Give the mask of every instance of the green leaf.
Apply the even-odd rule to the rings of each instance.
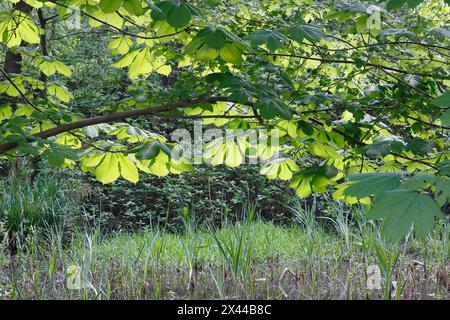
[[[38,156],[40,151],[40,148],[36,146],[36,143],[30,143],[19,141],[18,144],[18,148],[21,153],[26,154],[32,155],[34,156]]]
[[[450,176],[450,160],[447,159],[441,164],[439,169],[439,173],[443,175]]]
[[[414,8],[420,4],[423,0],[407,0],[407,3],[410,8]]]
[[[198,60],[206,62],[213,60],[219,55],[219,52],[217,50],[209,48],[210,47],[204,46],[203,46],[195,52],[195,56]]]
[[[61,62],[58,61],[54,63],[57,72],[59,72],[61,74],[66,76],[69,77],[72,75],[72,71],[68,66]]]
[[[450,109],[448,109],[441,117],[441,119],[442,125],[446,126],[450,126]]]
[[[368,27],[367,23],[368,17],[367,15],[364,15],[359,18],[358,19],[356,23],[356,29],[358,33],[362,33],[368,29]]]
[[[117,180],[120,176],[119,166],[119,162],[116,154],[111,153],[107,153],[103,158],[99,165],[96,169],[96,179],[105,184],[111,183]]]
[[[11,106],[7,105],[3,106],[0,106],[0,121],[2,121],[4,119],[10,119],[13,113],[12,110]]]
[[[230,167],[236,167],[240,165],[244,161],[245,151],[248,146],[246,140],[237,138],[236,141],[228,141],[224,138],[219,138],[210,142],[205,146],[204,159],[209,159],[211,164],[214,166],[224,164]]]
[[[143,8],[140,0],[124,0],[123,3],[124,8],[131,14],[133,15],[140,16],[144,14],[144,10]]]
[[[143,48],[145,49],[140,50],[129,67],[129,75],[130,79],[136,79],[141,75],[146,75],[152,72],[153,71],[152,60],[153,60],[150,51],[148,47]]]
[[[410,151],[415,154],[417,155],[421,155],[423,156],[427,154],[432,150],[431,145],[429,142],[423,139],[419,138],[414,138],[412,139],[408,139],[407,141],[406,150]]]
[[[437,98],[432,101],[432,104],[439,107],[450,107],[450,92],[446,92]]]
[[[298,126],[305,134],[309,136],[313,135],[314,131],[314,128],[310,123],[303,120],[300,120],[297,124]]]
[[[383,156],[387,155],[390,151],[392,147],[391,145],[391,141],[379,141],[381,142],[376,142],[365,146],[363,147],[362,148],[369,157]]]
[[[399,175],[395,173],[370,173],[366,174],[359,174],[350,176],[349,180],[357,181],[348,187],[344,190],[344,195],[362,198],[373,195],[377,195],[385,191],[397,189],[401,183]]]
[[[137,183],[139,180],[139,176],[137,168],[133,161],[127,156],[121,155],[120,154],[116,156],[118,157],[119,169],[120,173],[123,178],[133,183]]]
[[[219,50],[223,48],[225,44],[226,40],[226,34],[221,29],[209,28],[207,28],[204,36],[206,44],[211,48]]]
[[[311,42],[314,43],[319,42],[320,40],[324,35],[324,34],[320,28],[316,26],[312,25],[298,25],[289,28],[288,31],[289,36],[294,40],[300,43],[302,43],[304,39],[305,38]]]
[[[437,181],[436,182],[436,200],[440,207],[444,206],[444,205],[450,201],[450,179],[446,177],[438,177]]]
[[[436,178],[436,176],[431,174],[419,174],[405,180],[402,184],[400,188],[400,189],[415,190],[421,189],[426,187],[435,182]]]
[[[117,11],[121,7],[122,1],[123,0],[101,0],[99,4],[99,6],[103,12],[108,13],[112,13]],[[128,0],[125,0],[125,2],[128,2]]]
[[[330,178],[336,175],[337,171],[333,167],[323,166],[316,166],[314,167],[310,167],[295,175],[295,176],[289,185],[292,188],[294,188],[297,195],[302,198],[308,197],[312,192],[324,192],[327,190],[327,186],[336,183],[328,178]]]
[[[39,29],[28,17],[24,19],[22,16],[19,20],[20,20],[19,24],[15,27],[16,31],[14,31],[14,33],[18,32],[21,38],[25,41],[31,44],[38,43],[40,42]]]
[[[67,159],[73,160],[76,161],[80,160],[80,153],[78,153],[78,150],[67,147],[59,146],[59,148],[58,152]]]
[[[287,39],[284,35],[277,31],[267,30],[259,30],[247,36],[243,39],[247,40],[251,40],[250,41],[253,46],[258,46],[264,44],[271,50],[274,51],[281,47],[283,42]]]
[[[49,150],[46,154],[46,156],[50,164],[54,165],[52,166],[60,167],[65,161],[65,157],[59,152],[55,150]]]
[[[413,191],[405,190],[395,190],[382,193],[376,200],[369,213],[370,217],[376,219],[383,219],[383,232],[388,239],[393,241],[397,241],[406,236],[412,226],[415,234],[420,237],[425,237],[429,234],[433,227],[435,219],[442,216],[442,212],[437,204],[430,196]]]
[[[290,180],[294,174],[292,173],[300,170],[296,163],[292,159],[284,158],[279,158],[271,161],[262,168],[260,172],[262,175],[266,175],[268,179],[273,179],[278,178],[282,180]]]
[[[183,3],[179,4],[174,5],[168,14],[167,21],[170,25],[178,29],[188,25],[192,17],[191,10]]]
[[[150,6],[152,10],[151,15],[150,13],[152,19],[156,21],[165,20],[167,19],[169,13],[173,7],[175,5],[170,2],[166,1],[162,1],[164,2],[161,2],[156,5],[151,4],[151,6]]]
[[[397,9],[401,7],[407,3],[407,0],[389,0],[387,4],[386,5],[386,9],[391,11]]]
[[[167,156],[171,157],[172,155],[172,147],[169,145],[165,143],[162,142],[158,144],[159,147],[161,151],[163,151]]]
[[[266,119],[272,119],[277,116],[288,120],[292,120],[292,114],[288,106],[281,102],[274,99],[265,98],[259,101],[255,104],[255,108],[259,109],[262,117]]]
[[[98,131],[96,126],[89,126],[84,128],[83,127],[83,131],[86,136],[90,138],[94,138],[99,136]]]
[[[156,142],[148,142],[142,146],[136,154],[136,158],[140,160],[150,160],[154,158],[159,154],[160,150],[159,144]]]
[[[227,62],[236,65],[238,65],[242,63],[242,56],[240,51],[235,46],[231,44],[226,44],[219,52],[220,56]]]
[[[73,97],[70,93],[64,86],[55,84],[48,87],[47,86],[47,90],[48,94],[56,97],[63,102],[69,102]]]

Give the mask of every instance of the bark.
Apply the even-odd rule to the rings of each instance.
[[[22,63],[22,55],[14,50],[8,49],[5,55],[5,57],[3,69],[6,73],[11,74],[20,74],[22,70],[21,61]],[[29,5],[24,2],[25,1],[21,1],[13,5],[13,10],[17,10],[27,14],[31,12],[33,8]],[[12,102],[12,107],[15,111],[15,99],[11,99],[11,97],[6,98],[5,96],[0,99],[0,103]]]
[[[45,31],[40,35],[40,49],[43,56],[49,56],[49,49],[47,35],[47,19],[44,14],[43,10],[41,8],[37,10],[40,28]],[[31,167],[30,182],[32,186],[35,180],[38,175],[39,171],[39,165],[41,157],[39,155],[32,158],[31,163]],[[45,88],[42,90],[37,91],[37,95],[45,100],[47,97],[47,92]],[[39,78],[45,85],[48,79],[48,77],[42,72],[40,72]]]
[[[44,56],[48,56],[49,54],[46,25],[47,25],[47,20],[44,15],[42,9],[38,9],[38,16],[40,27],[40,28],[44,30],[44,32],[40,37],[40,44],[41,54]],[[43,73],[41,71],[40,76],[40,80],[45,83],[47,80],[47,76]],[[43,90],[41,93],[43,92],[45,95],[45,90]]]
[[[22,55],[14,50],[8,49],[5,55],[4,68],[5,72],[9,74],[15,74],[19,75],[22,71],[22,64],[21,66],[22,59]],[[11,256],[16,256],[17,250],[15,235],[13,230],[9,230],[8,235],[8,249]],[[13,9],[29,14],[34,8],[23,1],[19,1],[13,5]],[[15,163],[11,163],[7,169],[6,167],[6,173],[8,176],[11,172],[14,166],[19,166],[19,162],[17,160]],[[9,99],[12,103],[12,108],[15,109],[15,100]]]

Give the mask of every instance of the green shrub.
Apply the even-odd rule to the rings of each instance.
[[[63,180],[47,172],[48,173],[39,175],[34,183],[23,177],[11,176],[0,181],[0,221],[9,237],[8,242],[12,241],[16,242],[24,239],[32,231],[42,232],[45,229],[63,226],[67,217],[74,214],[77,207],[76,203],[71,196],[68,186]]]
[[[246,218],[242,208],[254,206],[255,215],[270,220],[281,222],[288,222],[292,215],[287,208],[281,206],[279,202],[292,202],[293,194],[285,183],[269,181],[258,173],[258,168],[251,166],[244,166],[238,169],[231,169],[227,167],[198,167],[192,172],[185,173],[181,175],[171,175],[164,177],[158,177],[151,175],[141,175],[140,181],[135,186],[121,180],[111,185],[104,186],[92,180],[90,182],[90,197],[84,200],[86,216],[91,220],[101,224],[106,229],[134,229],[144,226],[166,227],[170,229],[177,229],[183,225],[180,214],[184,208],[188,208],[198,222],[204,226],[211,223],[217,225],[227,221],[234,221]]]

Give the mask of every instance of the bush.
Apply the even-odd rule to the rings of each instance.
[[[171,175],[164,177],[159,177],[148,175],[141,175],[139,184],[133,185],[125,181],[118,181],[111,185],[103,186],[92,179],[89,199],[85,199],[85,209],[90,220],[101,223],[104,228],[111,229],[135,229],[144,226],[156,226],[174,229],[181,225],[180,214],[184,208],[188,208],[198,222],[205,224],[210,223],[219,224],[224,221],[242,219],[246,207],[255,205],[257,213],[262,218],[279,221],[286,221],[291,215],[286,208],[282,207],[279,202],[287,203],[291,201],[293,196],[292,192],[285,183],[269,181],[258,173],[258,168],[254,166],[247,166],[236,169],[221,166],[219,167],[196,167],[194,171],[178,175]]]
[[[10,176],[5,179],[0,180],[0,223],[8,236],[8,240],[10,248],[16,246],[19,242],[24,240],[31,231],[40,232],[47,228],[62,227],[65,225],[66,219],[76,212],[77,205],[70,193],[70,189],[66,183],[55,175],[47,173],[39,175],[34,183],[20,175],[14,176]]]

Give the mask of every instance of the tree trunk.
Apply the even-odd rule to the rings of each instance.
[[[44,15],[43,11],[41,8],[37,10],[40,27],[44,32],[40,36],[40,48],[42,56],[49,56],[49,51],[46,25],[47,27],[47,19]],[[31,167],[30,182],[32,186],[38,175],[39,171],[40,156],[38,155],[33,157],[31,161]],[[38,79],[43,82],[45,86],[48,77],[41,71]],[[39,90],[37,93],[41,98],[46,99],[47,97],[47,92],[45,88],[43,90]]]
[[[22,64],[21,66],[22,59],[22,55],[14,50],[8,49],[5,55],[4,71],[9,74],[15,74],[19,75],[22,71]],[[8,235],[8,247],[10,256],[16,256],[17,250],[16,241],[14,231],[9,230]],[[23,1],[19,1],[13,5],[13,9],[28,14],[32,11],[33,7],[29,5]],[[6,169],[6,175],[10,175],[13,168],[19,166],[19,162],[15,161],[14,163],[9,163],[9,165]],[[11,101],[13,110],[16,110],[15,101],[17,99],[9,99],[10,103]],[[21,45],[24,43],[22,41]]]
[[[41,54],[44,56],[48,56],[49,54],[46,25],[47,25],[47,20],[44,15],[42,9],[38,9],[38,15],[40,26],[40,28],[44,30],[40,37],[40,44]],[[45,83],[47,80],[47,76],[43,73],[41,71],[40,76],[40,80]],[[42,92],[45,94],[45,90],[44,90],[40,93],[42,94]]]

